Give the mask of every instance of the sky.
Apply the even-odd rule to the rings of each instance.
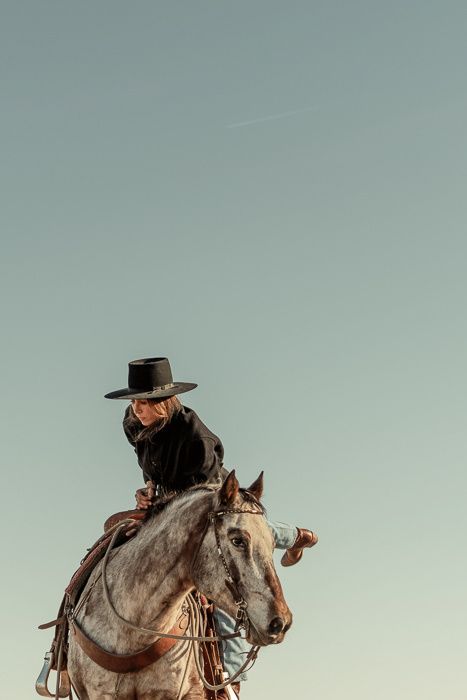
[[[0,30],[1,225],[0,296],[2,325],[1,484],[5,499],[1,599],[2,696],[29,700],[52,635],[36,626],[55,617],[62,592],[87,547],[98,538],[107,515],[133,506],[135,489],[142,485],[139,467],[120,427],[124,403],[103,400],[104,393],[126,386],[128,361],[147,356],[169,356],[176,380],[198,382],[199,388],[182,398],[224,442],[226,459],[245,486],[265,470],[265,503],[272,518],[317,531],[320,541],[295,568],[277,567],[295,622],[282,645],[264,649],[242,690],[243,700],[261,697],[280,700],[289,693],[314,700],[466,700],[465,632],[467,407],[465,363],[467,345],[466,66],[467,9],[464,2],[405,0],[207,2],[3,0]]]

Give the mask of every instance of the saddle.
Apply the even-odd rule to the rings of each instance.
[[[45,654],[44,664],[35,684],[36,692],[41,696],[51,698],[73,698],[72,689],[67,669],[68,638],[70,631],[69,615],[76,607],[86,584],[97,564],[103,559],[114,537],[116,529],[121,528],[112,547],[120,547],[137,533],[147,512],[140,510],[118,512],[109,517],[104,524],[104,533],[88,550],[67,586],[55,620],[39,625],[39,629],[55,628],[54,638],[50,650]],[[105,668],[118,672],[130,672],[155,662],[176,642],[172,640],[159,640],[137,654],[131,656],[113,655],[105,652],[95,645],[74,622],[73,633],[77,635],[77,641],[94,661]],[[203,643],[204,672],[208,682],[213,685],[224,682],[223,666],[218,642]],[[213,615],[214,607],[203,595],[197,594],[196,599],[200,608],[204,625],[204,636],[215,637],[216,633]],[[224,696],[220,693],[204,688],[206,700],[219,700]],[[57,671],[55,694],[49,691],[48,682],[51,671]],[[123,657],[128,667],[122,666]],[[131,520],[123,526],[123,520]],[[176,633],[183,634],[186,628],[180,632]]]

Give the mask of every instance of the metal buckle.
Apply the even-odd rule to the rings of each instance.
[[[235,601],[235,605],[237,606],[236,619],[239,621],[245,620],[246,614],[247,604],[242,597],[239,601]]]
[[[49,692],[48,685],[48,681],[54,660],[54,656],[52,651],[50,651],[45,654],[43,667],[36,681],[35,688],[37,693],[41,696],[51,698],[55,698],[57,694]],[[58,698],[67,698],[70,694],[71,686],[68,673],[65,669],[60,672],[60,682],[58,694]]]

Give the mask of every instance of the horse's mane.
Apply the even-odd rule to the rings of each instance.
[[[220,486],[197,484],[183,491],[172,491],[157,499],[146,512],[144,522],[151,520],[162,512],[171,504],[182,498],[197,492],[214,492],[219,490]],[[252,503],[260,509],[261,513],[266,514],[266,509],[254,495],[248,490],[243,488],[239,488],[239,492],[242,496],[244,501]]]

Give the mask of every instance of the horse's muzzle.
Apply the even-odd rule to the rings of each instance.
[[[282,642],[286,633],[290,627],[292,623],[292,617],[290,613],[284,617],[278,616],[272,619],[269,625],[268,630],[269,644],[274,644]]]
[[[281,633],[284,629],[286,625],[285,621],[280,617],[276,617],[270,622],[269,626],[268,631],[271,636],[276,636]]]
[[[292,623],[292,614],[289,612],[283,616],[276,616],[271,619],[266,629],[260,631],[252,625],[250,629],[250,633],[248,637],[248,641],[253,644],[257,644],[261,646],[266,646],[272,644],[277,644],[283,641],[285,635]]]

